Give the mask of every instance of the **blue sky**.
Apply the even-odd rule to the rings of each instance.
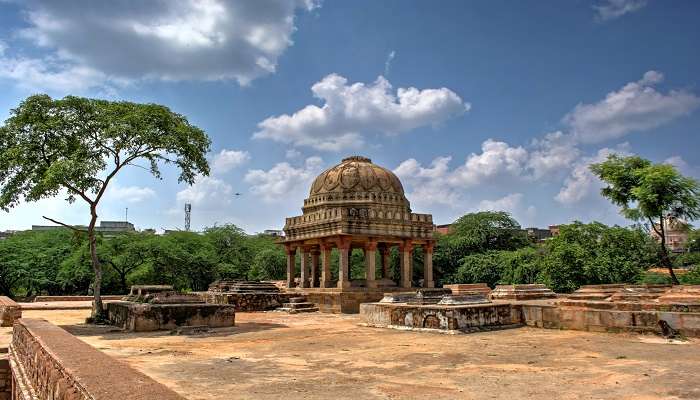
[[[0,0],[0,120],[27,95],[43,92],[59,98],[67,94],[165,104],[205,130],[212,139],[212,174],[189,187],[177,183],[176,172],[168,169],[159,182],[139,168],[122,172],[99,211],[101,219],[122,219],[127,206],[130,220],[141,228],[182,228],[184,202],[193,203],[193,228],[233,222],[250,232],[281,228],[285,216],[298,215],[312,178],[347,155],[361,154],[398,173],[414,211],[432,213],[437,223],[447,223],[467,212],[489,209],[507,209],[525,226],[541,226],[578,220],[628,224],[598,193],[601,186],[586,167],[611,153],[638,154],[657,162],[673,163],[685,174],[700,178],[700,97],[699,78],[700,3],[693,1],[626,0],[572,1],[242,1],[16,1]],[[88,221],[85,209],[79,204],[68,206],[61,197],[21,206],[0,216],[0,229],[23,229],[43,222],[41,214],[76,224]]]

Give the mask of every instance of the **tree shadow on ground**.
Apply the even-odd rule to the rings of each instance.
[[[173,330],[165,330],[145,332],[129,332],[115,326],[109,325],[102,325],[79,323],[80,324],[58,325],[63,329],[75,336],[99,336],[105,340],[119,340],[139,338],[151,338],[169,336],[177,336]],[[241,322],[232,327],[212,328],[205,332],[180,335],[195,339],[202,338],[223,337],[261,331],[289,327],[285,324],[260,322]]]

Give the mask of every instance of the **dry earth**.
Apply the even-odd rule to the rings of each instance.
[[[319,314],[241,313],[237,315],[237,327],[221,329],[195,336],[172,336],[167,333],[130,334],[114,332],[112,328],[81,325],[88,310],[59,311],[37,310],[24,312],[25,318],[45,318],[62,326],[89,344],[129,364],[191,399],[555,399],[700,399],[700,340],[672,344],[654,336],[592,333],[525,328],[461,335],[448,335],[399,331],[362,327],[358,316]],[[8,340],[9,329],[3,328],[1,340]]]

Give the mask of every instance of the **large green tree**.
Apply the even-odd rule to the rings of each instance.
[[[94,274],[93,318],[102,318],[104,312],[100,295],[102,268],[97,252],[95,228],[98,217],[98,207],[109,185],[120,171],[126,167],[133,166],[144,168],[154,176],[160,178],[159,163],[173,164],[180,170],[179,181],[192,184],[197,174],[209,174],[209,167],[205,156],[210,146],[210,141],[205,132],[188,122],[186,118],[160,105],[110,101],[69,96],[62,99],[53,99],[47,95],[35,95],[26,99],[10,112],[10,117],[0,129],[0,208],[7,211],[22,201],[34,201],[59,195],[65,190],[67,194],[66,200],[72,203],[77,200],[85,202],[89,208],[89,222],[86,228]],[[76,229],[59,221],[46,217],[53,222]]]
[[[682,175],[670,164],[654,164],[647,160],[636,156],[623,157],[618,155],[610,155],[605,162],[590,165],[592,172],[608,185],[601,190],[602,195],[621,207],[622,214],[629,219],[646,222],[659,238],[659,260],[661,265],[667,267],[674,285],[680,283],[674,273],[666,244],[666,227],[663,219],[669,216],[691,220],[700,218],[700,187],[696,180]]]

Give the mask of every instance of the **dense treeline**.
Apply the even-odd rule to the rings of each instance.
[[[264,235],[247,235],[233,224],[208,228],[203,233],[175,232],[164,235],[137,232],[124,234],[115,237],[98,239],[98,256],[105,267],[103,289],[104,294],[126,293],[131,284],[171,284],[182,290],[204,290],[212,282],[218,279],[282,279],[285,274],[286,259],[283,250],[274,243],[274,238]],[[0,242],[0,290],[4,295],[19,296],[74,294],[90,294],[93,275],[88,245],[85,235],[65,229],[49,231],[27,231],[17,233]]]
[[[659,259],[658,246],[642,227],[612,227],[596,222],[586,224],[579,222],[561,226],[559,235],[539,244],[531,243],[516,221],[505,212],[481,212],[463,216],[453,226],[451,233],[439,237],[435,257],[435,265],[439,268],[443,283],[468,283],[485,282],[492,286],[498,284],[543,283],[558,292],[572,292],[582,285],[612,283],[671,283],[666,275],[646,272],[650,268],[656,266]],[[697,240],[700,236],[697,230],[690,233],[690,252],[675,256],[674,262],[679,266],[695,266],[700,264],[700,244]],[[679,277],[682,283],[700,284],[700,268],[691,268],[689,272]]]
[[[434,256],[435,275],[439,284],[485,282],[491,285],[521,283],[543,283],[559,292],[571,292],[582,285],[619,282],[638,283],[669,283],[669,276],[646,272],[658,263],[658,247],[646,231],[639,227],[612,227],[596,222],[585,224],[578,222],[561,226],[559,235],[540,243],[532,243],[514,219],[506,212],[480,212],[465,215],[454,224],[450,234],[438,236]],[[248,235],[233,224],[208,228],[201,233],[177,232],[161,235],[135,232],[98,240],[98,256],[105,267],[103,287],[105,294],[122,294],[133,284],[171,284],[182,290],[203,290],[216,279],[278,280],[286,277],[286,256],[274,238],[264,235]],[[87,242],[84,235],[65,229],[19,232],[0,242],[0,292],[5,295],[20,296],[75,294],[89,294],[94,277]],[[690,272],[680,276],[682,283],[700,284],[700,257],[700,230],[690,232],[690,252],[675,256],[674,262],[677,266],[690,267]],[[350,256],[351,279],[364,279],[364,253],[356,248]],[[414,285],[420,285],[423,272],[423,253],[418,247],[414,254]],[[395,247],[390,256],[391,279],[399,280],[399,256]],[[335,251],[331,255],[331,270],[333,279],[337,279],[338,255]],[[299,260],[297,256],[297,276],[299,276]]]

